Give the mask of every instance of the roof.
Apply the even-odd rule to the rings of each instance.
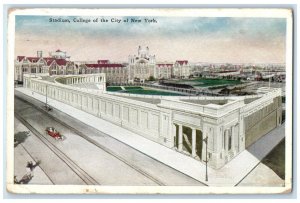
[[[51,65],[54,60],[54,58],[44,58],[44,59],[49,67],[50,64]]]
[[[66,65],[68,61],[64,59],[58,59],[51,57],[42,57],[42,60],[43,58],[46,62],[48,66],[52,64],[54,60],[58,65],[62,66],[65,66]],[[41,59],[40,57],[29,57],[21,56],[17,56],[17,58],[20,62],[21,61],[25,58],[32,63],[35,63]]]
[[[88,67],[93,68],[118,68],[125,67],[124,65],[120,64],[84,64]]]
[[[172,64],[157,64],[158,67],[163,67],[167,66],[168,67],[172,67],[174,65]]]
[[[31,62],[36,62],[41,58],[39,57],[27,57],[27,61],[28,60]]]
[[[61,52],[61,50],[59,49],[57,50],[55,51],[57,52]]]
[[[26,57],[24,56],[17,56],[17,60],[20,61],[21,61]]]
[[[64,67],[67,63],[68,62],[64,59],[55,59],[56,63],[61,66],[63,65]]]
[[[58,59],[51,57],[44,57],[43,59],[45,60],[48,66],[52,64],[53,62],[54,61],[55,61],[57,65],[64,66],[68,63],[67,62],[65,59]]]
[[[175,62],[181,64],[179,65],[184,65],[188,64],[188,60],[178,60]]]

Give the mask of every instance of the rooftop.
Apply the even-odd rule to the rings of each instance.
[[[108,68],[106,67],[113,68],[118,68],[125,67],[124,65],[120,64],[115,64],[103,63],[99,63],[97,64],[84,64],[88,67],[93,68]]]

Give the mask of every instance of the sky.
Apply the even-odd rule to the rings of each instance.
[[[148,46],[151,54],[156,56],[156,61],[161,62],[173,62],[177,60],[188,60],[192,62],[227,63],[285,63],[286,19],[276,18],[261,18],[197,17],[154,17],[136,16],[132,17],[128,16],[124,17],[78,16],[16,16],[15,39],[15,52],[16,56],[35,56],[37,50],[43,51],[43,55],[48,56],[49,51],[54,51],[58,49],[65,51],[71,56],[71,60],[78,61],[94,61],[100,59],[108,59],[112,61],[128,61],[128,56],[137,54],[138,45]],[[90,20],[90,22],[74,22],[74,19],[78,19]],[[50,18],[66,22],[50,22]],[[146,22],[145,19],[153,19],[157,22]],[[141,20],[141,22],[131,22],[131,19]],[[111,22],[115,19],[120,20],[120,22]],[[109,22],[101,22],[101,18],[106,20]],[[97,19],[97,23],[92,21]]]

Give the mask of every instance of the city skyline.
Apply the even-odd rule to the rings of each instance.
[[[139,45],[144,46],[148,46],[150,50],[150,54],[156,55],[156,61],[164,61],[187,60],[194,62],[229,63],[285,63],[285,54],[286,24],[285,19],[276,18],[243,18],[173,17],[145,17],[149,20],[153,19],[157,22],[146,22],[144,17],[132,17],[128,16],[124,17],[103,17],[99,16],[95,17],[62,16],[16,16],[16,36],[15,55],[35,56],[36,51],[41,50],[47,56],[48,52],[60,49],[67,52],[73,61],[94,61],[100,59],[108,59],[112,61],[128,61],[128,55],[137,54],[137,49]],[[50,22],[49,18],[60,20],[68,20],[71,22]],[[90,19],[92,22],[74,22],[74,18],[80,21]],[[131,24],[130,19],[142,20],[139,23],[135,22]],[[98,18],[98,23],[93,23],[92,20]],[[105,19],[109,22],[100,22],[101,19]],[[112,22],[113,19],[121,21],[119,22]],[[125,23],[126,18],[130,21]]]

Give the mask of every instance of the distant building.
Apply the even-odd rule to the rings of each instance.
[[[155,77],[156,73],[155,72],[155,65],[156,61],[155,59],[155,55],[150,55],[148,47],[143,47],[139,46],[137,55],[129,55],[128,60],[129,65],[128,66],[129,71],[128,73],[128,77],[129,81],[133,81],[136,77],[137,78],[144,80],[148,79],[151,76]]]
[[[169,63],[158,63],[160,64],[156,64],[156,72],[155,70],[156,75],[153,77],[160,79],[168,79],[172,77],[173,68],[173,64]]]
[[[108,60],[98,60],[96,64],[82,64],[80,65],[79,74],[86,74],[101,73],[105,73],[106,75],[106,80],[107,82],[118,83],[127,83],[128,81],[128,69],[125,65],[117,63],[110,63],[110,61]]]
[[[70,58],[70,56],[67,56],[66,52],[64,52],[59,49],[54,52],[51,52],[49,53],[50,57],[57,59],[62,59],[69,60]]]
[[[149,47],[138,46],[137,55],[128,55],[128,63],[118,62],[112,62],[108,59],[104,59],[95,61],[71,61],[66,52],[59,49],[53,52],[49,52],[49,57],[44,57],[42,51],[37,51],[37,56],[33,57],[22,56],[18,56],[15,62],[15,81],[23,81],[23,74],[28,73],[32,74],[37,73],[43,73],[51,75],[89,74],[96,73],[107,73],[107,82],[118,83],[130,83],[136,81],[143,82],[151,77],[158,79],[165,79],[176,78],[180,79],[187,78],[191,76],[211,78],[225,78],[257,80],[261,80],[267,77],[271,77],[277,81],[282,81],[285,76],[285,64],[260,64],[256,65],[250,64],[239,64],[217,63],[212,64],[204,62],[195,63],[191,63],[187,60],[178,60],[171,62],[156,62],[156,56],[151,54],[150,54]]]
[[[174,65],[173,71],[173,75],[178,78],[188,78],[191,74],[191,70],[190,70],[191,68],[189,64],[188,60],[177,60]]]
[[[43,57],[43,55],[42,51],[37,51],[37,57],[17,56],[15,63],[15,74],[14,79],[17,81],[22,82],[23,80],[23,75],[27,73],[27,74],[46,73],[44,74],[54,75],[58,75],[77,74],[78,72],[78,68],[74,63],[74,62],[69,61],[67,56],[64,54],[67,52],[57,52],[58,55],[52,55],[49,57]]]

